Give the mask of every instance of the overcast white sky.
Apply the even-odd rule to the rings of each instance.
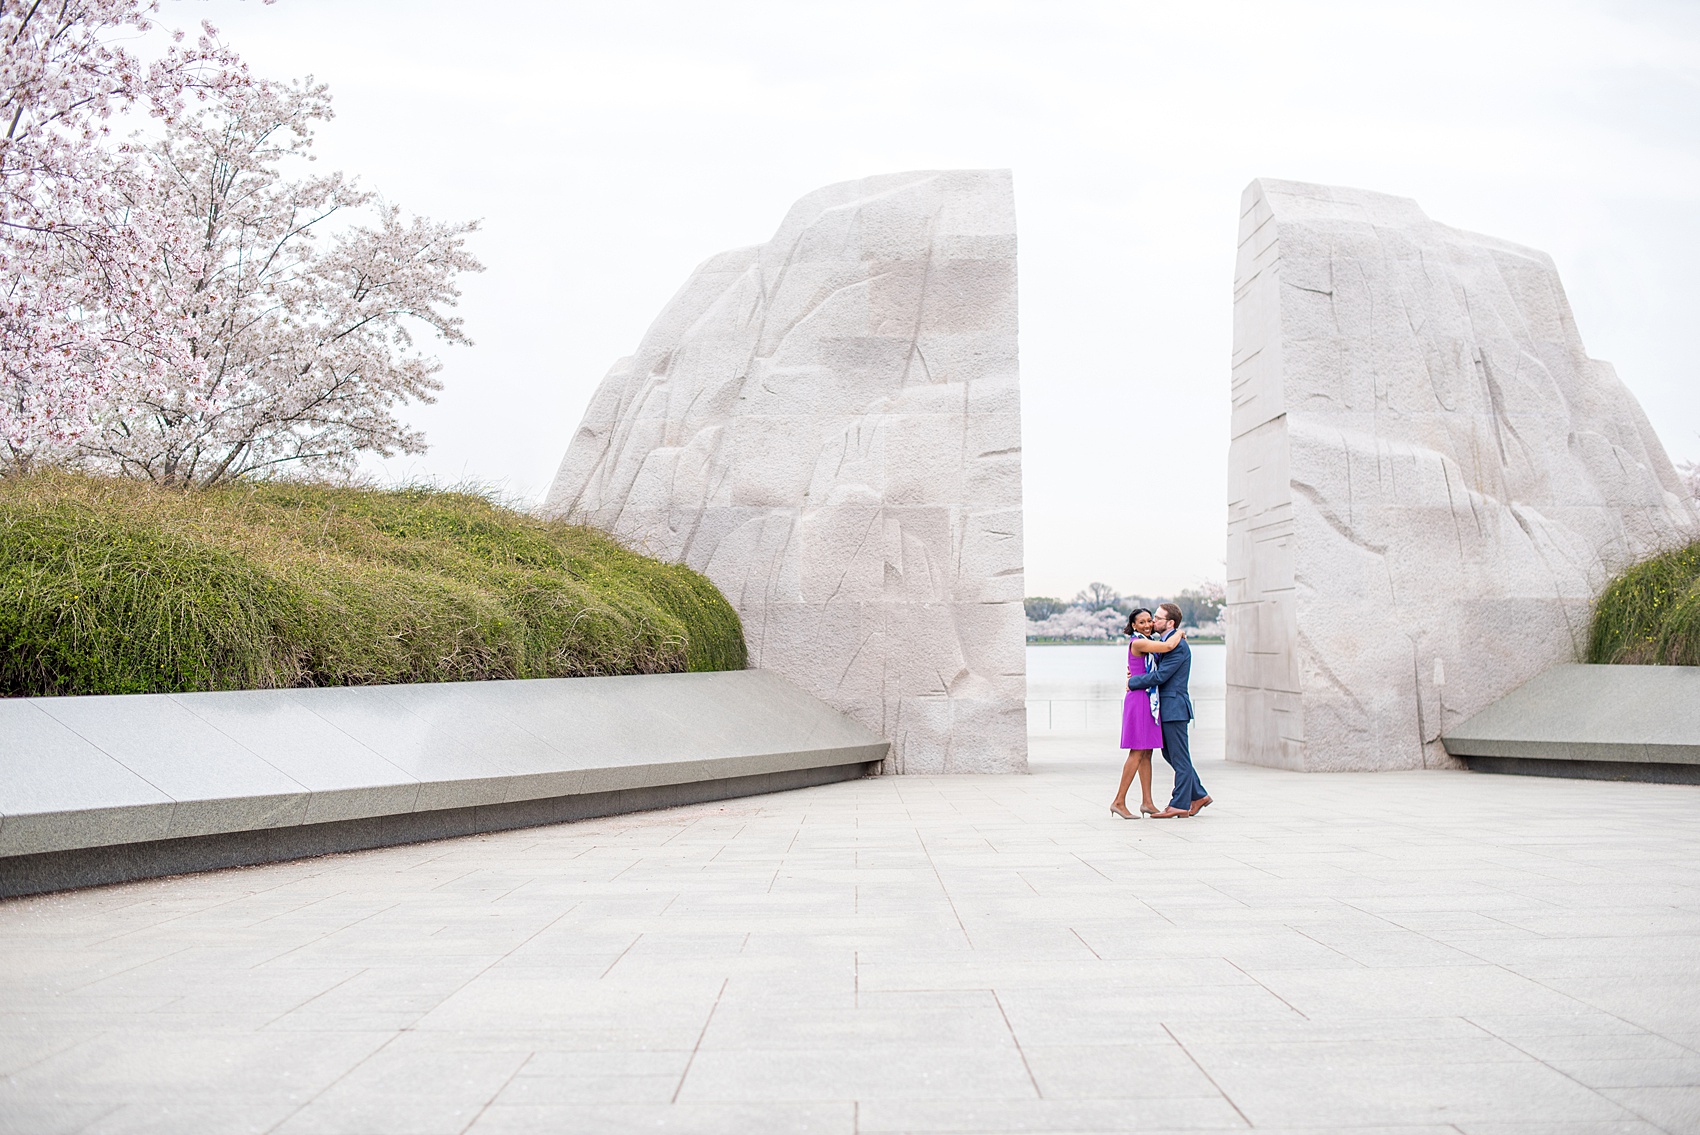
[[[428,457],[390,463],[389,474],[486,481],[533,500],[545,489],[594,388],[700,261],[719,250],[765,241],[795,198],[823,184],[878,173],[922,168],[1007,167],[1015,171],[1020,235],[1027,593],[1070,596],[1092,579],[1149,595],[1223,575],[1231,286],[1239,192],[1258,175],[1357,186],[1414,197],[1436,220],[1529,244],[1555,256],[1591,354],[1614,362],[1677,460],[1700,459],[1700,375],[1692,342],[1700,301],[1700,3],[1659,1],[1139,2],[602,0],[471,5],[430,0],[283,0],[272,6],[217,0],[164,5],[167,23],[210,17],[262,75],[314,76],[331,84],[339,117],[320,136],[321,165],[354,173],[409,209],[439,218],[483,218],[475,247],[489,271],[469,281],[463,311],[477,346],[447,351],[441,402],[408,411],[434,445]],[[1193,439],[1184,467],[1151,468],[1134,449],[1141,434],[1172,427]]]

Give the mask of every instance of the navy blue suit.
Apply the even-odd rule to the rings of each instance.
[[[1190,646],[1183,640],[1170,652],[1156,655],[1156,668],[1152,672],[1133,674],[1128,681],[1128,690],[1146,689],[1156,685],[1159,693],[1161,726],[1164,740],[1163,755],[1174,771],[1174,789],[1170,803],[1171,808],[1186,810],[1197,800],[1207,796],[1190,758],[1188,727],[1194,715],[1188,689],[1190,673]]]

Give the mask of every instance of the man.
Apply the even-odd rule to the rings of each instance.
[[[1157,819],[1193,816],[1213,802],[1199,780],[1190,757],[1188,729],[1194,714],[1187,686],[1190,674],[1190,647],[1184,640],[1171,651],[1158,656],[1155,671],[1130,675],[1127,688],[1134,690],[1156,686],[1158,690],[1164,757],[1174,770],[1174,788],[1169,806],[1151,817]],[[1176,603],[1160,604],[1154,617],[1156,636],[1165,641],[1178,632],[1181,612]]]

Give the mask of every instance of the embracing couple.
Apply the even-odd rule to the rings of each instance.
[[[1190,759],[1188,728],[1194,715],[1187,687],[1190,674],[1190,649],[1180,628],[1181,610],[1174,603],[1162,603],[1155,612],[1139,607],[1131,613],[1124,631],[1129,636],[1128,677],[1120,747],[1129,750],[1116,797],[1111,806],[1112,815],[1133,819],[1126,805],[1126,794],[1137,773],[1142,792],[1141,813],[1156,819],[1194,816],[1213,801],[1201,784]],[[1174,790],[1168,807],[1157,811],[1152,799],[1152,749],[1160,748],[1174,772]]]

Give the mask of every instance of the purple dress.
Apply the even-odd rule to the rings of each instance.
[[[1151,710],[1150,691],[1141,689],[1127,692],[1124,702],[1120,748],[1132,750],[1160,749],[1163,745],[1162,729]],[[1140,672],[1147,672],[1154,667],[1154,655],[1135,653],[1130,642],[1128,660],[1128,670],[1130,678],[1138,666]]]

